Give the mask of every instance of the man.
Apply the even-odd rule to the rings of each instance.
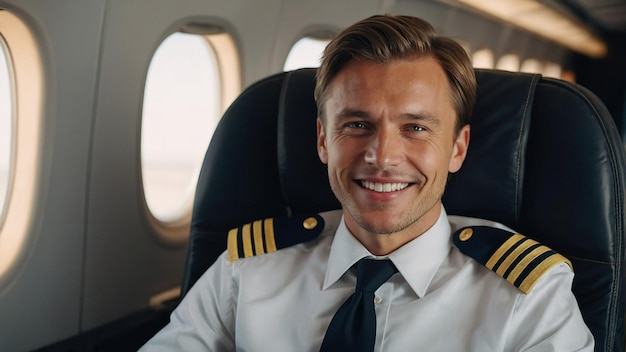
[[[571,289],[573,274],[564,258],[540,278],[529,277],[525,286],[516,287],[452,245],[451,225],[440,200],[449,174],[460,170],[469,145],[469,116],[475,100],[475,80],[469,57],[457,42],[437,35],[428,23],[410,16],[372,16],[344,30],[327,46],[318,75],[315,95],[318,106],[318,155],[327,166],[331,188],[343,206],[339,214],[326,214],[313,220],[326,223],[321,235],[315,239],[267,254],[239,260],[236,241],[195,285],[172,315],[171,322],[145,346],[144,350],[275,351],[414,351],[593,351],[593,338],[583,321]],[[374,275],[373,264],[384,263],[386,274]],[[364,282],[373,275],[382,276],[374,286]],[[472,235],[464,231],[459,237],[463,240]]]

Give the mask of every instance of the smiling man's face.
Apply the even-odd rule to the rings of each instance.
[[[441,211],[441,199],[449,172],[456,172],[462,165],[469,141],[469,126],[465,126],[456,134],[456,115],[447,78],[439,63],[431,56],[407,60],[395,60],[384,65],[369,61],[351,60],[332,81],[325,96],[324,121],[318,120],[318,153],[322,161],[328,165],[329,180],[333,191],[343,206],[346,224],[353,235],[371,251],[377,251],[369,241],[381,242],[383,252],[395,249],[423,233],[435,223]],[[378,235],[395,234],[399,236],[379,236]]]

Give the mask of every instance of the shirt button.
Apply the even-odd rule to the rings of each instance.
[[[382,298],[380,297],[375,297],[374,302],[377,305],[381,303],[382,302]]]

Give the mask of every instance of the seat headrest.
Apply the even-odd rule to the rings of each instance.
[[[519,195],[524,183],[524,175],[526,147],[529,133],[534,94],[540,75],[523,75],[500,72],[496,75],[491,72],[477,71],[477,99],[470,122],[471,130],[470,144],[466,159],[459,172],[450,176],[446,191],[445,204],[448,212],[489,219],[509,223],[518,221],[523,201]]]
[[[188,254],[183,287],[183,294],[226,248],[226,233],[230,228],[264,218],[339,209],[340,205],[330,189],[325,165],[320,162],[316,150],[316,107],[313,95],[316,69],[305,69],[286,73],[280,73],[266,78],[250,86],[233,102],[220,121],[207,151],[198,182],[192,216]]]

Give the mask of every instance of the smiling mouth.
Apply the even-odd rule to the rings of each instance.
[[[408,187],[410,183],[381,183],[366,181],[361,181],[361,186],[367,189],[377,192],[393,192],[402,190]]]

